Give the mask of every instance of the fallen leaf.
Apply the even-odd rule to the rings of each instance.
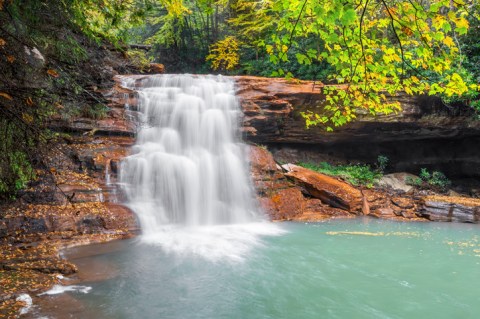
[[[29,114],[26,113],[22,113],[22,118],[26,123],[30,124],[34,121],[33,117]]]
[[[28,97],[26,100],[26,104],[29,106],[33,106],[34,104],[34,103],[31,97]]]
[[[13,63],[15,61],[15,57],[11,55],[9,55],[7,56],[7,60],[9,63]]]
[[[4,98],[9,100],[13,100],[12,96],[6,93],[2,92],[0,92],[0,96]]]
[[[6,41],[2,38],[0,38],[0,46],[4,46],[6,43]],[[0,4],[1,6],[1,1]]]
[[[48,69],[47,72],[49,75],[55,78],[59,77],[60,76],[58,72],[52,69]]]

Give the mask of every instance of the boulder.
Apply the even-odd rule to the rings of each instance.
[[[476,223],[480,223],[480,199],[460,197],[442,196],[434,195],[436,196],[427,196],[421,199],[420,214],[430,220],[435,221],[461,222]]]
[[[332,207],[342,209],[352,213],[361,214],[363,202],[361,192],[347,183],[326,175],[306,169],[302,167],[290,165],[291,170],[287,173],[285,175],[293,180],[298,185],[302,188],[305,193],[312,197],[320,199],[324,203]]]
[[[418,176],[408,173],[402,172],[400,173],[395,173],[384,175],[377,183],[378,186],[388,188],[399,191],[408,192],[412,190],[414,186],[408,184],[408,179],[415,180]]]

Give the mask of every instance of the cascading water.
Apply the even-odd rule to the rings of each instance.
[[[244,249],[247,242],[255,241],[250,236],[244,237],[247,228],[249,233],[272,233],[272,227],[262,223],[263,217],[255,208],[246,160],[246,148],[237,137],[240,108],[234,93],[234,82],[218,76],[164,75],[145,78],[139,91],[139,109],[142,123],[132,155],[124,159],[121,165],[120,180],[126,193],[129,205],[138,215],[145,239],[159,243],[173,250],[183,250],[191,244],[202,253],[212,254],[212,249],[218,250],[222,238],[226,240],[222,246],[230,246],[241,238],[241,245]]]

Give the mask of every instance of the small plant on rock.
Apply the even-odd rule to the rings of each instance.
[[[446,192],[451,184],[451,182],[443,173],[438,171],[434,171],[430,173],[426,168],[422,168],[418,178],[407,177],[406,182],[408,184],[419,188],[436,190],[442,192]]]
[[[379,155],[377,159],[377,171],[381,172],[383,174],[388,165],[389,159],[388,157],[383,155]]]

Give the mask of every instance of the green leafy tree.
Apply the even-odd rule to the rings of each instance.
[[[328,130],[354,120],[361,108],[373,114],[397,112],[400,108],[400,104],[388,101],[387,97],[401,91],[411,94],[443,94],[448,97],[459,95],[478,88],[477,83],[467,83],[459,62],[460,55],[457,38],[466,34],[469,27],[468,17],[469,4],[463,1],[437,0],[426,2],[412,1],[378,0],[342,1],[283,0],[271,2],[256,12],[257,19],[268,16],[267,22],[273,21],[275,32],[264,46],[272,62],[279,64],[287,62],[292,58],[288,53],[295,48],[302,48],[294,56],[300,64],[310,64],[324,60],[335,69],[330,79],[340,85],[323,87],[327,103],[321,113],[303,112],[307,126],[323,124]],[[318,39],[306,46],[302,39]],[[277,74],[283,75],[288,73],[279,67]]]

